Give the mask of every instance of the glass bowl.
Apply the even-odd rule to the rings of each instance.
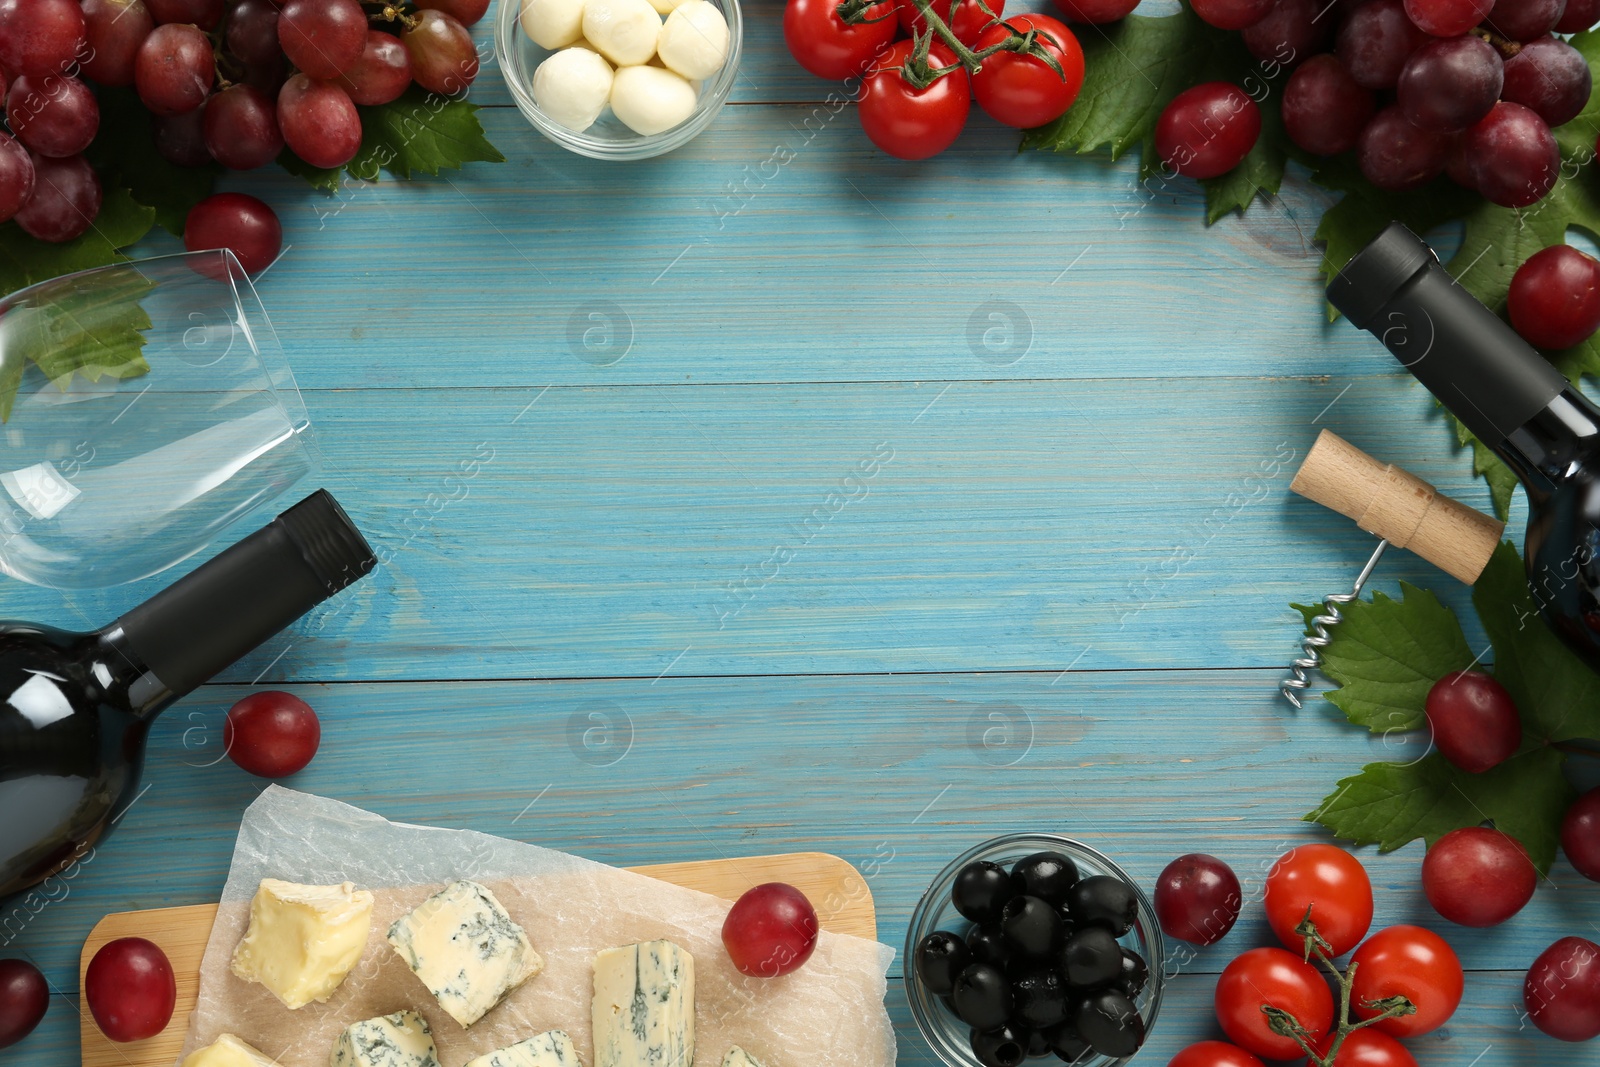
[[[535,70],[553,51],[538,46],[523,32],[519,21],[524,0],[498,0],[495,29],[496,53],[501,72],[520,111],[529,122],[549,139],[575,153],[597,159],[638,160],[671,152],[694,139],[711,123],[731,93],[741,56],[743,27],[739,0],[711,0],[722,12],[728,24],[730,37],[727,61],[718,73],[698,86],[697,108],[682,124],[657,134],[643,136],[626,127],[608,107],[594,124],[582,133],[568,129],[545,115],[533,100],[532,85]]]
[[[1138,903],[1135,925],[1119,942],[1145,959],[1150,971],[1149,981],[1135,1002],[1149,1034],[1154,1026],[1162,999],[1164,951],[1163,938],[1154,910],[1146,895],[1118,865],[1094,849],[1067,837],[1043,833],[1020,833],[999,837],[975,846],[953,859],[935,878],[914,909],[908,928],[903,960],[905,986],[911,1013],[922,1035],[939,1059],[950,1067],[982,1067],[969,1046],[970,1027],[949,1011],[937,996],[927,991],[915,975],[915,949],[923,938],[937,930],[963,931],[972,924],[955,910],[950,894],[957,873],[972,861],[987,860],[1007,867],[1021,858],[1041,851],[1055,851],[1071,857],[1083,877],[1109,874],[1132,888]],[[1128,1058],[1117,1058],[1089,1053],[1075,1062],[1073,1067],[1107,1067],[1128,1062]]]

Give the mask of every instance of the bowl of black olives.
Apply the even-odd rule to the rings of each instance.
[[[1160,1008],[1164,951],[1159,923],[1146,896],[1112,860],[1073,839],[1051,834],[1014,834],[988,841],[958,856],[936,876],[914,911],[907,934],[905,982],[912,1015],[931,1048],[948,1067],[1017,1067],[1031,1059],[1053,1059],[1084,1067],[1108,1067],[1132,1057],[1144,1043]]]

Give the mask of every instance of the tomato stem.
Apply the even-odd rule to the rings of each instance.
[[[1321,936],[1310,916],[1309,906],[1305,917],[1294,931],[1304,938],[1305,956],[1308,962],[1315,956],[1332,975],[1339,989],[1337,1025],[1324,1055],[1319,1055],[1308,1039],[1309,1033],[1293,1014],[1270,1005],[1262,1005],[1261,1010],[1267,1015],[1269,1028],[1275,1033],[1292,1039],[1299,1045],[1313,1067],[1331,1067],[1349,1034],[1389,1019],[1412,1014],[1416,1011],[1414,1004],[1405,996],[1395,996],[1367,1002],[1362,1006],[1377,1013],[1368,1018],[1352,1022],[1350,1015],[1353,981],[1359,965],[1353,962],[1342,973],[1330,954],[1332,946]]]
[[[1067,76],[1059,61],[1038,40],[1039,30],[1031,28],[1024,32],[1008,25],[1009,37],[995,44],[975,51],[957,37],[946,20],[933,9],[936,0],[913,0],[927,29],[923,32],[913,32],[913,50],[901,68],[902,77],[913,89],[923,90],[941,77],[962,69],[974,74],[989,56],[1005,51],[1015,52],[1039,58],[1064,81]],[[868,11],[884,0],[841,0],[835,10],[840,19],[847,24],[866,24],[898,16],[892,6],[889,14],[868,18]],[[933,67],[930,61],[931,46],[936,36],[955,56],[957,62],[943,67]],[[983,11],[991,17],[986,29],[998,20],[998,16],[984,0],[976,0]],[[949,0],[946,4],[952,16],[959,0]]]

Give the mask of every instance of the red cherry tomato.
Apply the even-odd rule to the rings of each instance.
[[[1308,909],[1321,937],[1331,945],[1331,955],[1340,956],[1354,948],[1369,930],[1374,909],[1370,880],[1359,861],[1339,847],[1321,843],[1298,846],[1279,858],[1265,879],[1264,903],[1268,921],[1281,943],[1297,953],[1303,952],[1303,939],[1294,929],[1305,919]]]
[[[1262,1060],[1253,1054],[1226,1042],[1208,1040],[1191,1045],[1183,1049],[1169,1061],[1168,1067],[1264,1067]]]
[[[114,1042],[142,1041],[161,1033],[172,1019],[176,1000],[175,976],[166,954],[155,944],[142,938],[121,938],[102,945],[91,961],[84,978],[85,997],[96,1022],[104,1034]]]
[[[980,34],[1004,12],[1004,0],[932,0],[935,10],[963,44],[972,47]],[[926,23],[915,0],[897,0],[900,28],[908,36],[925,31]],[[950,7],[953,2],[955,6],[953,14]],[[987,1],[988,11],[983,7]]]
[[[925,89],[913,89],[904,79],[900,67],[913,50],[913,41],[901,39],[876,60],[864,80],[857,109],[863,130],[873,143],[889,154],[908,161],[937,155],[955,141],[964,126],[970,107],[969,78],[963,69],[941,76]],[[929,63],[936,68],[955,63],[954,55],[937,43],[930,50]]]
[[[1366,1028],[1351,1032],[1342,1043],[1334,1060],[1333,1067],[1418,1067],[1417,1062],[1401,1043],[1391,1037],[1372,1028]],[[1326,1040],[1319,1045],[1319,1049],[1324,1055],[1331,1040]]]
[[[1244,952],[1224,968],[1213,995],[1218,1022],[1233,1043],[1265,1059],[1298,1059],[1304,1054],[1293,1039],[1272,1032],[1262,1008],[1269,1005],[1288,1012],[1317,1040],[1331,1028],[1334,1020],[1334,1000],[1327,982],[1314,966],[1280,948],[1259,948]]]
[[[320,723],[313,709],[297,697],[281,691],[265,691],[252,694],[235,704],[228,713],[224,726],[224,746],[229,756],[239,767],[259,777],[280,778],[296,773],[310,763],[320,745]]]
[[[818,939],[819,920],[807,897],[794,887],[783,883],[765,883],[746,891],[729,911],[722,929],[722,940],[732,962],[741,973],[756,977],[775,977],[795,971],[811,957]]]
[[[0,1050],[21,1041],[33,1031],[46,1014],[49,1004],[49,988],[41,972],[31,963],[18,959],[0,960]]]
[[[791,54],[804,69],[819,77],[840,80],[859,75],[895,38],[898,24],[893,4],[888,0],[869,9],[866,23],[846,24],[837,15],[838,0],[787,0],[783,18],[784,38]]]
[[[1393,1037],[1408,1038],[1431,1032],[1444,1024],[1453,1014],[1462,999],[1465,978],[1456,954],[1440,936],[1422,927],[1402,924],[1383,929],[1364,942],[1351,957],[1349,967],[1357,969],[1352,984],[1352,1013],[1359,1018],[1369,1018],[1379,1013],[1365,1007],[1367,1002],[1395,996],[1406,996],[1416,1008],[1415,1014],[1391,1018],[1373,1025]]]
[[[1118,20],[1129,14],[1137,7],[1140,0],[1054,0],[1055,5],[1069,21],[1077,23],[1102,24]]]
[[[1035,29],[1038,41],[1063,69],[1059,74],[1040,57],[1002,51],[988,57],[972,77],[972,93],[986,112],[1003,124],[1026,129],[1052,122],[1068,109],[1076,98],[1084,80],[1084,56],[1076,37],[1062,23],[1046,15],[1024,14],[988,28],[979,36],[976,48],[980,50],[1002,42],[1010,36],[1007,26],[1020,32]]]

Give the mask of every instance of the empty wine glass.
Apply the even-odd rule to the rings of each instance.
[[[319,466],[319,457],[297,386],[254,288],[231,251],[208,251],[111,265],[39,283],[0,300],[0,571],[31,583],[60,588],[104,587],[134,581],[167,569],[202,550],[233,523],[280,498]]]

